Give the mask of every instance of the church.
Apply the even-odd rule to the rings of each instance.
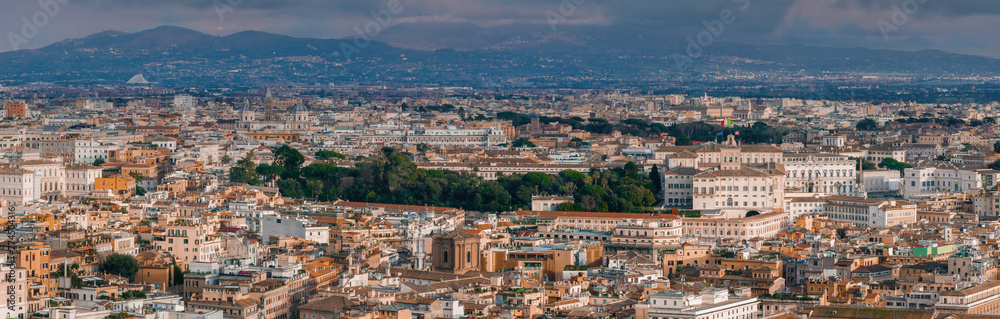
[[[308,109],[301,103],[297,103],[289,109],[287,113],[283,115],[279,115],[275,114],[276,103],[269,90],[264,100],[264,109],[263,116],[259,117],[257,112],[252,109],[249,102],[245,102],[243,107],[239,113],[240,118],[237,124],[238,129],[248,131],[260,131],[264,130],[277,131],[311,131],[313,128],[313,120]]]

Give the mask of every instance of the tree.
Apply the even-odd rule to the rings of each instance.
[[[588,183],[590,178],[585,174],[578,171],[572,170],[567,169],[560,172],[559,175],[564,181],[570,182],[578,184],[583,184]]]
[[[234,183],[244,183],[252,185],[256,185],[260,184],[256,170],[257,165],[252,159],[252,152],[245,157],[236,163],[237,164],[230,169],[230,181]]]
[[[333,151],[326,150],[316,151],[315,156],[323,160],[330,160],[335,158],[340,159],[346,159],[346,156],[340,153]]]
[[[529,140],[525,138],[519,138],[512,142],[512,146],[516,148],[526,147],[531,148],[537,147],[534,143]]]
[[[103,164],[107,162],[102,158],[96,158],[92,165],[95,166],[101,166],[99,165]]]
[[[144,196],[147,192],[143,187],[139,186],[137,186],[135,191],[135,195],[138,196]]]
[[[140,183],[144,180],[144,176],[141,174],[137,172],[130,172],[129,175],[131,177],[135,180],[136,183]]]
[[[430,150],[430,146],[427,144],[423,143],[419,143],[416,148],[417,148],[418,152],[424,153]]]
[[[637,178],[638,176],[638,167],[634,162],[630,161],[624,165],[625,175],[627,177],[633,178]]]
[[[175,286],[184,284],[184,273],[182,269],[177,265],[173,265],[173,275],[172,282],[171,284]]]
[[[988,168],[993,170],[997,170],[1000,171],[1000,160],[997,160],[988,165]]]
[[[878,124],[875,120],[869,119],[864,119],[860,121],[856,124],[856,129],[860,131],[872,131],[877,129],[878,128]]]
[[[994,153],[1000,154],[1000,141],[994,143],[993,148]]]
[[[303,192],[301,184],[297,181],[292,179],[283,179],[278,183],[279,191],[282,195],[293,198],[305,198],[305,193]]]
[[[101,264],[101,270],[106,273],[116,275],[127,278],[131,281],[135,279],[135,276],[139,269],[139,266],[136,258],[129,255],[119,254],[115,253],[108,256]]]
[[[274,160],[273,165],[278,165],[283,166],[285,170],[292,171],[298,170],[305,161],[304,156],[297,150],[285,144],[283,145],[274,152]]]
[[[313,198],[317,198],[322,192],[323,186],[323,182],[318,180],[311,180],[306,183],[306,190],[309,196]]]
[[[258,175],[264,178],[264,182],[272,182],[285,171],[285,167],[277,165],[272,165],[262,164],[257,166],[255,170]]]
[[[866,160],[862,158],[855,158],[856,161],[860,163],[860,166],[861,170],[876,170],[877,168],[876,164],[870,161]]]
[[[578,204],[571,202],[563,202],[565,203],[561,203],[556,207],[555,211],[584,211],[583,207],[579,204]]]
[[[693,145],[693,141],[687,136],[682,134],[678,136],[677,136],[674,144],[677,146],[688,146]]]
[[[904,162],[900,162],[892,158],[885,158],[878,166],[881,167],[892,170],[897,170],[901,172],[907,168],[912,168],[912,165]]]
[[[654,164],[649,174],[649,178],[651,181],[651,187],[652,187],[651,191],[655,194],[659,195],[662,190],[662,176],[656,164]]]
[[[222,164],[229,164],[232,160],[232,159],[229,155],[225,155],[220,159]]]

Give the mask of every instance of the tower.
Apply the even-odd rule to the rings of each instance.
[[[433,237],[432,248],[432,262],[433,270],[442,271],[448,271],[459,274],[465,273],[469,271],[480,270],[480,236],[460,230],[453,230],[453,231],[436,235]]]
[[[720,169],[725,170],[739,170],[742,166],[740,157],[741,147],[736,143],[734,135],[729,135],[727,140],[721,148],[720,155]]]
[[[269,86],[266,90],[264,101],[265,109],[264,120],[269,121],[273,121],[275,118],[274,112],[274,108],[275,102],[270,89]]]
[[[530,127],[529,131],[533,134],[541,134],[542,132],[540,121],[540,117],[536,114],[533,114],[531,118]]]

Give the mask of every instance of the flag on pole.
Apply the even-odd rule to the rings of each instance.
[[[717,136],[723,136],[723,131],[719,131],[718,133],[717,131]]]
[[[722,126],[730,126],[731,124],[731,120],[729,119],[724,119],[726,120],[722,120],[721,123]]]

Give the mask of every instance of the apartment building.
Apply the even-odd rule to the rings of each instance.
[[[5,202],[24,203],[38,199],[38,193],[35,188],[36,179],[37,177],[34,172],[19,168],[2,168],[0,171],[0,195]]]
[[[946,312],[970,314],[995,314],[1000,313],[1000,281],[992,281],[987,283],[970,287],[964,289],[949,291],[942,291],[940,294],[940,301],[934,305],[935,309],[942,312]]]
[[[915,168],[908,168],[903,171],[901,194],[908,199],[920,196],[930,196],[946,193],[972,193],[996,185],[998,172],[988,169],[962,169],[951,167],[917,167]]]
[[[154,238],[153,243],[157,249],[164,250],[175,257],[177,262],[186,264],[197,261],[211,261],[222,256],[222,243],[221,236],[215,233],[215,226],[198,219],[180,219],[166,225],[163,235]]]
[[[660,292],[650,295],[647,302],[635,305],[637,319],[703,319],[707,318],[718,319],[754,319],[758,310],[759,300],[755,297],[731,297],[727,289],[709,288],[696,293],[677,291],[668,291]]]
[[[773,212],[738,218],[681,218],[685,236],[689,237],[709,239],[724,239],[747,240],[757,237],[764,238],[772,237],[787,228],[790,222],[787,212]]]
[[[856,197],[830,196],[825,205],[824,210],[828,218],[835,221],[849,222],[861,227],[889,227],[904,224],[910,224],[916,222],[917,211],[917,204],[903,200],[881,199],[873,199]]]

